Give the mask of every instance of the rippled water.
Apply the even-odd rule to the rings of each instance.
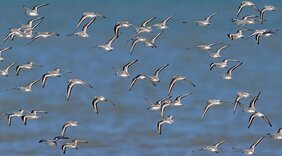
[[[61,37],[52,37],[45,39],[39,39],[27,47],[28,40],[20,38],[0,44],[0,49],[12,45],[13,49],[3,54],[6,60],[0,63],[1,69],[16,60],[18,65],[33,60],[44,66],[28,71],[22,71],[18,77],[14,74],[15,66],[8,77],[0,77],[1,94],[0,94],[1,112],[10,113],[22,108],[27,110],[38,109],[48,111],[48,115],[44,115],[39,120],[29,121],[26,127],[17,117],[13,121],[12,126],[8,126],[6,116],[0,119],[0,151],[6,155],[62,155],[60,146],[54,148],[37,143],[41,138],[50,139],[60,134],[61,126],[68,120],[79,120],[79,126],[67,129],[66,136],[73,138],[86,139],[90,143],[81,145],[78,150],[68,149],[66,155],[211,155],[207,152],[191,153],[195,149],[214,144],[225,137],[229,139],[222,147],[219,155],[239,155],[237,151],[232,151],[231,147],[248,148],[252,142],[269,132],[276,132],[281,126],[281,95],[282,83],[280,78],[282,69],[281,60],[281,33],[277,33],[270,38],[262,38],[261,45],[256,45],[255,39],[230,41],[225,34],[235,32],[231,19],[235,16],[240,1],[228,2],[224,0],[164,1],[128,1],[108,1],[50,1],[50,5],[40,9],[40,15],[46,17],[36,30],[58,32]],[[159,21],[171,15],[174,17],[168,23],[169,27],[157,41],[157,48],[152,49],[138,44],[134,50],[133,55],[129,55],[130,44],[125,41],[135,34],[132,28],[121,30],[122,34],[114,44],[114,51],[107,53],[99,49],[90,47],[105,43],[113,34],[113,28],[116,22],[122,20],[127,20],[136,25],[151,17],[158,17],[152,23]],[[255,94],[262,90],[257,107],[269,117],[273,125],[272,129],[260,119],[255,119],[254,123],[249,130],[247,124],[249,116],[239,111],[233,116],[231,105],[212,107],[208,112],[204,120],[200,121],[201,114],[208,99],[222,99],[228,101],[233,101],[238,91],[245,91]],[[159,113],[146,110],[149,105],[145,102],[144,97],[154,101],[166,96],[168,84],[172,76],[177,74],[187,76],[197,85],[196,89],[183,82],[178,82],[172,92],[173,97],[186,93],[192,92],[191,96],[183,100],[185,107],[168,108],[165,115],[175,115],[175,122],[171,125],[163,125],[163,132],[161,136],[157,133],[156,124],[160,119]],[[243,65],[234,72],[234,80],[226,81],[219,78],[219,70],[209,71],[209,63],[216,61],[209,58],[207,54],[200,52],[195,49],[189,51],[185,49],[196,45],[211,42],[224,42],[232,45],[221,53],[223,58],[234,58],[242,61]],[[0,20],[1,26],[0,36],[4,38],[10,28],[15,28],[26,22],[30,18],[25,15],[21,5],[33,6],[44,1],[13,1],[1,2],[0,8],[2,12]],[[125,79],[116,77],[112,68],[120,69],[125,63],[135,59],[140,60],[130,68],[132,76],[142,73],[152,75],[155,69],[168,63],[168,68],[161,73],[161,82],[155,87],[146,82],[138,81],[130,93],[128,89],[132,77]],[[23,93],[16,91],[5,91],[5,89],[22,85],[42,76],[46,72],[57,67],[72,70],[72,74],[65,73],[61,78],[49,78],[44,89],[39,84],[35,85],[32,93]],[[105,15],[106,19],[97,19],[89,29],[90,37],[85,39],[65,36],[73,31],[81,15],[84,11],[93,11]],[[282,27],[281,14],[282,2],[270,0],[256,2],[259,9],[268,4],[274,5],[279,9],[275,12],[267,12],[265,16],[267,20],[264,25],[256,24],[247,28],[267,28],[278,29]],[[280,155],[282,142],[266,138],[257,146],[256,155]],[[67,81],[71,78],[79,78],[93,85],[94,89],[81,86],[75,86],[69,101],[65,100]],[[218,14],[211,20],[212,24],[207,27],[199,27],[193,24],[181,24],[185,20],[195,20],[203,18],[217,10]],[[95,95],[102,95],[111,99],[118,105],[116,107],[104,102],[99,105],[99,116],[93,111],[91,101]],[[242,15],[255,13],[252,9],[247,8],[242,11]],[[155,28],[153,34],[144,34],[145,37],[151,37],[159,32]],[[248,99],[243,101],[248,104]]]

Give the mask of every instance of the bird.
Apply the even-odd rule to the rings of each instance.
[[[160,32],[155,36],[151,39],[146,42],[145,41],[145,45],[152,48],[156,48],[155,42],[158,37],[163,33],[163,30]]]
[[[208,51],[212,49],[212,47],[218,44],[223,44],[221,43],[210,43],[206,44],[202,44],[188,48],[186,49],[189,50],[195,48],[197,48],[203,51]]]
[[[237,108],[238,104],[240,105],[241,104],[240,100],[243,98],[246,98],[251,97],[251,94],[247,92],[242,91],[238,91],[240,92],[237,92],[237,95],[235,99],[233,111],[233,115],[235,113]]]
[[[108,52],[113,50],[115,48],[112,47],[112,43],[117,39],[117,35],[114,35],[106,44],[102,45],[98,45],[97,47],[102,49]]]
[[[123,28],[127,28],[131,26],[133,24],[131,24],[127,21],[121,21],[117,22],[117,23],[114,27],[114,31],[116,38],[118,38],[120,34],[120,29]]]
[[[262,25],[264,21],[264,13],[267,11],[275,11],[275,6],[267,5],[265,6],[264,7],[260,12],[260,19]]]
[[[166,107],[171,106],[172,106],[173,103],[173,99],[172,101],[169,97],[168,99],[162,101],[160,107],[160,116],[163,118],[165,110]]]
[[[24,5],[23,6],[24,10],[25,8],[25,14],[29,16],[33,16],[31,17],[36,16],[40,15],[38,13],[38,8],[42,7],[47,6],[50,4],[48,3],[42,3],[44,4],[40,4],[35,6],[31,9],[27,7]]]
[[[130,77],[130,74],[128,70],[130,66],[137,62],[139,60],[137,59],[134,60],[124,65],[121,71],[117,71],[116,74],[117,76],[122,77]]]
[[[260,12],[260,11],[254,3],[250,1],[242,1],[242,2],[239,7],[237,11],[236,17],[237,16],[238,17],[243,8],[249,6],[247,7],[252,7],[254,9],[258,12]]]
[[[227,34],[228,38],[231,38],[229,39],[233,40],[241,38],[244,38],[243,30],[244,31],[249,29],[240,29],[235,32],[237,33]]]
[[[24,92],[32,92],[32,86],[38,82],[40,80],[38,79],[37,79],[33,81],[24,86],[22,86],[14,88],[6,89],[6,91],[11,90],[16,90],[14,89]]]
[[[28,45],[32,43],[39,38],[45,38],[53,36],[60,36],[60,34],[53,32],[38,32],[32,39],[28,44]]]
[[[9,70],[13,65],[14,67],[15,63],[11,63],[11,64],[4,68],[5,69],[0,69],[0,74],[3,76],[8,76],[9,74]]]
[[[198,151],[204,151],[204,150],[217,153],[220,152],[219,148],[218,147],[224,143],[226,143],[224,142],[228,139],[223,139],[225,140],[222,140],[219,142],[211,146],[207,146],[198,150],[195,150]],[[195,152],[196,151],[194,150],[191,152]]]
[[[230,59],[223,59],[222,62],[216,63],[211,63],[210,66],[210,70],[211,70],[216,67],[217,68],[227,68],[228,66],[227,65],[229,61],[240,62],[238,60]]]
[[[87,86],[91,88],[92,88],[94,87],[89,84],[79,79],[71,79],[67,82],[69,83],[67,87],[67,91],[66,100],[68,101],[71,95],[71,92],[74,85],[83,85]]]
[[[149,76],[150,79],[154,82],[160,82],[159,75],[160,72],[164,70],[168,65],[169,67],[169,64],[166,64],[166,65],[159,68],[155,71],[153,76]]]
[[[135,38],[132,43],[131,46],[130,50],[130,54],[134,53],[133,52],[133,48],[134,49],[136,44],[139,42],[145,42],[143,43],[150,42],[148,44],[154,45],[152,47],[152,48],[156,48],[155,44],[149,41],[145,38],[143,37],[138,36],[136,37]]]
[[[37,110],[32,110],[31,112],[21,116],[22,120],[25,126],[27,123],[27,119],[37,119],[41,117],[36,113],[42,113],[46,114],[49,112],[45,111]]]
[[[24,37],[24,35],[22,31],[21,32],[21,28],[11,28],[10,27],[9,32],[6,36],[5,39],[1,42],[3,43],[7,41],[9,39],[11,39],[13,41],[15,37]]]
[[[43,74],[41,81],[42,81],[42,86],[44,89],[47,79],[50,77],[60,77],[63,75],[59,72],[63,71],[68,73],[72,73],[70,71],[58,68],[56,68],[52,70],[47,72],[48,73]]]
[[[71,126],[74,127],[78,126],[78,122],[76,121],[74,121],[70,120],[72,121],[67,121],[62,127],[61,133],[61,137],[64,137],[65,135],[66,129]]]
[[[129,90],[130,92],[132,88],[137,81],[138,80],[142,80],[146,79],[150,81],[155,87],[157,85],[151,80],[149,76],[142,74],[140,74],[138,75],[132,79],[132,80],[129,87]]]
[[[159,100],[158,100],[154,103],[148,102],[152,105],[146,109],[148,110],[153,110],[151,111],[161,110],[161,108],[164,103],[169,103],[166,101],[172,101],[169,99],[173,96],[168,96],[163,98]],[[147,101],[148,101],[146,98],[144,99]]]
[[[202,117],[201,115],[201,120],[203,120],[206,114],[210,107],[218,105],[227,104],[228,102],[218,99],[211,99],[209,100],[208,100],[203,112]]]
[[[69,148],[71,148],[78,149],[79,145],[78,147],[78,143],[89,143],[85,140],[81,140],[76,139],[72,140],[72,142],[69,142],[62,145],[61,148],[63,152],[64,155],[66,153],[66,149]]]
[[[162,125],[165,124],[172,124],[174,122],[173,117],[174,116],[167,116],[167,117],[160,120],[157,124],[157,129],[159,134],[161,135],[162,133]]]
[[[14,117],[22,117],[24,112],[26,111],[22,109],[18,110],[18,111],[8,114],[7,119],[8,117],[8,125],[11,126],[13,116]]]
[[[151,26],[147,26],[148,22],[149,23],[157,17],[153,17],[151,18],[146,20],[142,22],[140,27],[136,27],[135,25],[136,29],[135,27],[136,34],[131,38],[134,38],[140,34],[144,32],[148,32],[149,33],[153,32],[152,27]]]
[[[16,75],[17,77],[22,69],[26,69],[29,70],[33,68],[35,64],[36,65],[41,66],[41,65],[36,63],[32,61],[27,62],[26,64],[18,65],[16,68]]]
[[[242,26],[250,24],[256,24],[259,20],[259,22],[261,21],[256,18],[259,16],[255,15],[249,15],[242,17],[242,19],[237,19],[233,18],[232,21],[233,22],[237,25],[240,26]]]
[[[103,96],[95,96],[92,102],[92,106],[93,106],[95,112],[98,114],[98,103],[104,101],[108,101],[113,105],[115,105],[115,103],[114,103],[109,99]]]
[[[39,140],[38,144],[39,143],[45,143],[45,144],[50,146],[53,147],[57,146],[58,145],[57,142],[58,140],[63,139],[70,139],[68,137],[58,136],[57,136],[52,139],[54,140],[49,140],[43,139]]]
[[[172,106],[182,106],[183,105],[181,101],[182,99],[190,95],[192,95],[192,93],[187,93],[176,97],[172,104]]]
[[[175,77],[174,75],[169,84],[168,90],[168,94],[169,96],[176,82],[179,81],[185,80],[186,81],[194,87],[196,87],[196,85],[190,80],[184,76],[180,75],[176,75]]]
[[[243,154],[248,155],[255,155],[255,148],[264,138],[264,136],[260,138],[251,145],[248,149],[244,149],[232,148],[232,149],[236,150],[240,150]]]
[[[277,140],[281,140],[282,138],[282,128],[279,128],[277,132],[278,133],[267,133],[267,135],[268,135],[272,138]]]
[[[170,28],[165,24],[174,16],[171,16],[165,19],[159,23],[154,24],[153,26],[157,28],[162,30]]]
[[[231,80],[232,78],[232,74],[233,70],[234,70],[238,67],[244,63],[241,62],[237,64],[228,69],[226,74],[222,74],[221,77],[221,78],[227,80]]]
[[[212,53],[209,54],[209,57],[214,58],[220,58],[221,57],[220,52],[224,49],[230,46],[231,45],[227,44],[223,46],[216,50],[216,52]]]
[[[67,35],[68,36],[77,36],[83,38],[89,37],[90,36],[87,32],[88,29],[90,25],[94,22],[96,18],[91,19],[88,23],[87,23],[83,26],[82,31],[72,33]]]
[[[238,103],[240,107],[241,106],[242,107],[244,112],[249,113],[255,113],[257,110],[255,106],[256,103],[261,93],[260,91],[257,95],[258,96],[253,97],[251,101],[250,102],[248,107],[244,107],[244,105],[240,105],[240,103]]]
[[[28,19],[27,24],[22,24],[20,28],[20,30],[24,31],[31,30],[29,29],[33,30],[43,21],[44,17],[40,16],[42,17],[37,17],[29,20]],[[36,21],[37,21],[40,20],[39,22],[34,25],[32,24]]]
[[[211,24],[210,21],[210,19],[216,15],[217,13],[217,11],[213,13],[207,17],[202,20],[198,20],[194,21],[197,25],[202,27],[207,26]],[[185,22],[181,22],[184,23],[190,23],[186,21],[183,21]]]
[[[268,37],[272,36],[275,32],[276,31],[269,30],[258,34],[257,33],[255,37],[256,39],[258,45],[260,42],[260,38],[263,37]]]
[[[4,57],[2,57],[2,53],[7,51],[13,48],[11,47],[8,47],[0,49],[0,61],[4,61]]]
[[[260,118],[264,119],[265,123],[266,121],[271,128],[272,126],[272,125],[269,119],[262,113],[258,111],[255,112],[249,117],[248,126],[249,129],[252,124],[255,117],[262,117]]]
[[[106,17],[98,13],[90,12],[84,12],[82,15],[82,16],[79,21],[76,27],[75,31],[76,31],[86,18],[91,18],[92,20],[91,19],[92,23],[97,17],[106,18]]]

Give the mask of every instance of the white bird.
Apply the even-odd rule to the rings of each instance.
[[[3,76],[8,76],[9,74],[9,69],[13,66],[14,66],[15,63],[11,63],[11,64],[4,68],[5,69],[0,69],[0,74]]]
[[[58,146],[57,145],[57,141],[61,139],[70,139],[68,137],[58,136],[57,136],[52,139],[54,140],[49,140],[43,139],[39,140],[38,144],[39,143],[44,143],[52,147]]]
[[[129,70],[128,72],[129,67],[138,61],[138,59],[134,60],[124,65],[121,71],[117,71],[116,75],[120,77],[129,77],[130,75]]]
[[[211,99],[209,100],[208,100],[203,112],[202,117],[201,115],[201,119],[202,121],[205,116],[210,107],[214,106],[219,105],[227,104],[228,102],[218,99]]]
[[[190,80],[184,76],[180,75],[177,75],[173,77],[169,84],[168,90],[168,94],[169,96],[176,82],[179,81],[185,80],[186,81],[194,87],[196,87],[196,85]]]
[[[63,150],[63,154],[67,153],[66,152],[66,149],[69,148],[78,149],[79,145],[78,147],[78,143],[88,143],[88,142],[84,140],[79,140],[76,139],[72,140],[72,142],[69,142],[62,145],[61,148]]]
[[[137,38],[136,36],[131,45],[130,51],[130,55],[131,54],[133,53],[133,49],[134,49],[136,44],[139,42],[144,42],[146,44],[146,42],[150,42],[148,43],[147,44],[151,44],[152,46],[152,48],[156,48],[156,45],[153,43],[152,43],[146,39],[147,38],[137,36]]]
[[[45,38],[53,36],[61,36],[57,33],[53,32],[38,32],[32,39],[28,44],[28,45],[32,43],[34,41],[40,38]]]
[[[237,11],[236,17],[237,16],[238,18],[238,16],[244,7],[251,7],[257,11],[257,12],[261,12],[260,11],[253,2],[249,1],[242,1],[242,2],[239,7]]]
[[[83,85],[87,86],[91,88],[93,88],[91,85],[79,79],[71,79],[67,82],[69,83],[67,87],[67,91],[66,100],[68,101],[71,95],[71,92],[74,85]]]
[[[231,80],[232,78],[232,74],[233,70],[234,70],[239,67],[239,66],[243,64],[242,62],[240,63],[239,63],[235,65],[228,69],[226,74],[222,74],[221,77],[223,79],[227,80]]]
[[[29,16],[38,16],[39,15],[38,12],[38,8],[43,7],[49,5],[49,3],[42,3],[44,4],[40,4],[35,6],[31,9],[27,7],[24,5],[23,4],[23,8],[25,9],[25,14]]]
[[[132,88],[137,81],[138,80],[143,80],[147,79],[148,80],[155,86],[157,85],[151,80],[149,76],[142,74],[140,74],[138,75],[132,79],[132,80],[129,87],[129,91],[131,91]]]
[[[13,116],[14,117],[20,117],[24,115],[22,114],[26,111],[22,109],[18,110],[18,111],[8,114],[7,119],[8,117],[8,125],[11,126]]]
[[[148,40],[148,42],[145,42],[145,45],[149,47],[154,48],[156,47],[155,42],[158,37],[163,33],[163,29],[162,31],[157,34],[157,35],[152,38],[153,39]]]
[[[279,128],[277,132],[278,133],[268,133],[266,134],[271,136],[270,137],[277,140],[281,140],[282,138],[282,128]]]
[[[68,121],[62,126],[61,135],[63,137],[64,137],[66,130],[68,127],[74,127],[78,126],[78,122],[76,121],[74,121],[70,120],[72,121]]]
[[[117,35],[114,35],[106,44],[102,45],[98,45],[97,47],[102,49],[108,52],[113,50],[114,48],[112,46],[113,41],[117,39]]]
[[[196,24],[203,27],[203,26],[207,26],[211,24],[210,22],[211,21],[209,20],[217,14],[217,11],[215,12],[202,20],[198,20],[194,21]],[[181,23],[190,23],[185,21],[183,22]]]
[[[249,129],[252,124],[255,117],[259,117],[263,119],[264,119],[265,122],[268,123],[269,126],[272,127],[272,125],[270,121],[263,113],[257,111],[253,113],[249,118],[248,125],[248,127]]]
[[[165,24],[174,16],[171,16],[165,19],[159,23],[154,24],[153,26],[157,27],[157,28],[162,30],[170,28]]]
[[[154,82],[160,82],[159,75],[160,72],[164,70],[168,65],[169,67],[169,64],[166,64],[166,65],[159,68],[155,71],[153,76],[149,76],[150,79]]]
[[[11,47],[8,47],[0,49],[0,61],[3,61],[4,59],[4,57],[2,57],[2,53],[7,51],[13,48]]]
[[[244,38],[243,30],[244,31],[249,29],[239,29],[239,31],[238,29],[236,33],[228,34],[227,33],[228,39],[229,37],[232,41],[233,40],[241,38]]]
[[[230,46],[231,45],[227,44],[223,46],[218,49],[217,50],[216,52],[212,53],[209,54],[209,57],[214,58],[220,58],[221,57],[220,52],[224,49]]]
[[[98,115],[98,103],[104,101],[108,101],[113,105],[115,105],[115,103],[114,103],[109,99],[103,96],[95,96],[95,97],[92,102],[92,105],[94,109],[94,110]]]
[[[87,32],[88,29],[90,25],[94,22],[96,18],[91,19],[88,23],[87,23],[83,26],[82,31],[72,33],[67,35],[68,36],[77,36],[83,38],[89,37],[90,36]]]
[[[174,116],[167,116],[167,117],[160,120],[157,124],[157,129],[159,134],[161,135],[162,133],[162,125],[165,124],[172,124],[174,122],[173,117]]]
[[[120,34],[120,29],[123,28],[127,28],[131,26],[133,24],[131,24],[127,21],[121,21],[117,22],[117,23],[114,28],[114,32],[116,36],[116,38],[118,38]]]
[[[262,23],[263,25],[264,19],[264,13],[267,11],[275,11],[275,6],[267,5],[265,6],[264,7],[260,12],[261,25]]]
[[[21,70],[24,69],[31,70],[34,66],[35,65],[41,66],[41,65],[36,63],[32,61],[27,62],[26,64],[18,65],[16,68],[16,76],[18,76]]]
[[[242,91],[239,91],[238,93],[237,91],[237,95],[235,99],[233,111],[233,115],[235,113],[237,108],[238,104],[241,105],[240,99],[241,101],[242,98],[246,98],[251,97],[251,94],[247,92]]]
[[[223,59],[222,62],[216,63],[211,63],[210,66],[210,70],[211,70],[216,67],[217,68],[226,68],[229,66],[227,65],[229,61],[240,62],[238,60],[230,59]]]
[[[149,19],[142,22],[140,27],[136,27],[135,29],[136,33],[132,38],[134,38],[140,34],[144,32],[146,32],[150,33],[154,31],[152,30],[151,26],[147,26],[148,22],[149,23],[157,17],[153,17]]]
[[[82,15],[82,16],[79,21],[76,27],[75,32],[83,22],[85,19],[90,18],[94,21],[97,17],[106,18],[106,17],[100,14],[92,12],[84,12]]]
[[[32,86],[38,82],[40,80],[38,79],[37,79],[33,81],[24,86],[16,87],[17,88],[5,89],[8,90],[16,90],[14,89],[24,92],[31,92],[32,90]]]
[[[204,150],[217,153],[220,151],[218,147],[224,143],[225,143],[226,139],[223,140],[211,146],[207,146],[198,150],[195,150],[198,151],[204,151]],[[191,152],[195,152],[194,150]]]
[[[47,114],[47,112],[46,111],[36,110],[32,110],[31,112],[21,116],[22,120],[24,123],[25,126],[27,123],[27,119],[34,119],[32,120],[37,119],[41,118],[40,117],[37,113],[42,113]]]
[[[240,150],[243,154],[250,155],[255,155],[255,148],[264,138],[264,136],[260,138],[255,142],[247,149],[243,149],[233,148],[231,149]]]

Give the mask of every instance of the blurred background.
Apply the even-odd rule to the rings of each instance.
[[[10,51],[3,53],[4,61],[0,62],[0,69],[4,68],[11,63],[23,64],[29,61],[34,61],[42,65],[29,71],[22,70],[19,76],[15,76],[15,66],[10,69],[9,77],[0,76],[0,112],[9,114],[20,109],[30,110],[35,109],[49,111],[38,120],[30,120],[26,126],[18,118],[14,118],[11,126],[7,126],[7,120],[5,116],[0,119],[0,151],[5,155],[62,155],[61,144],[70,141],[75,138],[88,140],[89,144],[83,144],[77,149],[67,149],[67,155],[195,155],[210,155],[209,152],[191,152],[197,149],[214,144],[225,138],[229,139],[221,148],[219,155],[238,156],[240,152],[231,150],[232,147],[243,148],[248,148],[255,140],[269,132],[275,132],[282,126],[281,113],[282,66],[281,61],[281,35],[279,31],[269,38],[263,38],[258,46],[254,38],[231,41],[226,34],[236,32],[236,25],[230,21],[236,17],[236,13],[241,1],[209,0],[172,1],[166,0],[144,1],[140,0],[108,1],[91,0],[77,1],[73,0],[63,1],[30,1],[11,0],[1,2],[0,29],[0,37],[4,39],[10,28],[17,28],[31,18],[24,14],[23,4],[29,7],[42,3],[49,2],[48,6],[39,9],[39,15],[45,17],[42,23],[36,28],[36,32],[50,31],[59,33],[60,37],[52,37],[45,39],[39,39],[28,45],[29,39],[20,38],[0,44],[0,48],[13,47]],[[150,48],[137,44],[132,55],[129,54],[131,43],[126,41],[135,34],[133,27],[126,29],[121,29],[121,35],[113,44],[114,50],[110,53],[94,47],[106,43],[113,35],[113,28],[118,21],[126,20],[135,25],[139,26],[143,21],[153,17],[158,17],[149,24],[157,23],[170,16],[174,17],[167,23],[169,27],[156,42],[157,48]],[[164,125],[161,137],[157,132],[157,123],[160,119],[159,113],[146,110],[150,105],[143,98],[155,101],[166,96],[169,82],[174,75],[184,75],[193,81],[197,87],[195,88],[184,82],[177,82],[172,92],[173,99],[179,95],[192,92],[191,96],[183,99],[184,107],[171,107],[166,109],[165,116],[172,115],[176,118],[172,125]],[[247,126],[249,115],[240,111],[232,115],[233,102],[238,91],[245,91],[255,95],[260,91],[262,92],[257,104],[257,109],[262,111],[272,121],[272,129],[260,118],[254,120],[253,124],[248,130]],[[258,29],[280,29],[282,25],[281,14],[282,2],[274,0],[254,1],[258,8],[262,9],[264,5],[275,5],[278,11],[265,13],[266,23],[246,26],[243,28]],[[64,72],[62,77],[48,79],[44,89],[39,83],[33,86],[33,92],[25,93],[16,90],[12,91],[5,91],[6,89],[24,85],[38,78],[54,68],[62,68],[72,71],[72,75]],[[98,18],[88,29],[89,38],[70,37],[66,35],[73,32],[82,13],[87,11],[99,13],[107,18]],[[226,69],[209,70],[209,64],[213,62],[219,62],[224,58],[229,58],[241,60],[244,64],[234,71],[233,80],[227,81],[220,78],[220,72],[225,73]],[[221,52],[222,58],[212,60],[207,54],[195,49],[186,49],[201,44],[217,42],[221,42],[232,45]],[[152,75],[156,69],[167,64],[171,64],[160,74],[161,82],[155,87],[145,81],[138,81],[129,93],[128,88],[132,78],[141,73]],[[66,135],[70,140],[59,141],[59,146],[53,148],[37,142],[41,139],[51,139],[55,136],[59,135],[63,124],[70,119],[80,122],[78,127],[67,128]],[[282,141],[276,141],[266,137],[256,149],[256,156],[281,154]],[[68,82],[72,78],[77,78],[94,85],[93,90],[83,86],[74,86],[69,102],[65,99]],[[210,99],[223,99],[231,104],[211,108],[202,122],[200,118],[206,103]],[[121,69],[123,65],[135,59],[140,60],[130,68],[131,78],[118,78],[112,68]],[[91,104],[93,98],[98,95],[106,96],[118,105],[113,106],[109,103],[100,103],[98,116],[94,111]],[[200,20],[217,11],[219,12],[211,19],[211,25],[204,27],[200,27],[195,24],[183,24],[182,21],[189,21]],[[239,17],[258,13],[250,8],[244,8]],[[160,31],[154,28],[154,32],[141,35],[150,39]],[[243,103],[248,104],[251,99],[243,99]],[[215,46],[211,52],[215,51],[220,46]]]

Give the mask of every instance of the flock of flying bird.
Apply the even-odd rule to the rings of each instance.
[[[125,28],[134,27],[136,33],[126,42],[131,42],[130,54],[132,54],[134,49],[138,43],[143,43],[143,45],[152,48],[157,48],[155,41],[169,28],[167,24],[174,16],[170,16],[162,21],[151,25],[150,24],[156,17],[150,18],[142,22],[140,26],[136,26],[127,21],[119,21],[114,27],[113,37],[104,44],[96,46],[92,48],[99,48],[107,52],[114,51],[113,42],[118,39],[121,34],[121,28]],[[11,28],[3,41],[3,43],[10,39],[13,41],[15,37],[26,38],[32,39],[28,45],[41,38],[45,38],[53,36],[60,36],[60,34],[53,32],[35,32],[36,27],[44,20],[44,17],[39,16],[38,9],[49,5],[48,3],[36,5],[32,8],[24,7],[26,16],[27,15],[33,18],[26,23],[17,28]],[[161,120],[157,124],[157,131],[161,136],[162,132],[162,126],[165,124],[172,124],[174,121],[172,115],[164,117],[165,109],[169,106],[182,106],[182,99],[192,94],[192,92],[177,96],[174,100],[170,95],[176,83],[180,81],[185,81],[192,86],[197,87],[188,77],[181,75],[176,75],[171,78],[168,88],[167,96],[155,102],[145,99],[151,106],[147,109],[153,111],[160,111]],[[265,12],[277,10],[274,6],[268,5],[264,6],[261,10],[252,2],[248,1],[242,1],[237,12],[237,17],[231,20],[239,27],[247,25],[259,23],[263,24],[266,21],[264,17]],[[255,96],[243,91],[239,91],[236,98],[233,103],[234,105],[233,112],[235,112],[238,106],[245,112],[251,114],[247,126],[249,129],[255,118],[263,118],[269,126],[273,125],[264,113],[256,109],[255,105],[261,93],[261,91]],[[75,36],[83,38],[89,37],[87,30],[96,19],[102,19],[107,18],[100,14],[92,12],[84,12],[79,20],[74,32],[66,36]],[[258,45],[262,37],[269,37],[279,30],[263,29],[259,29],[253,30],[244,28],[239,30],[235,33],[227,34],[228,38],[232,40],[255,37]],[[62,72],[71,73],[71,71],[59,68],[56,68],[47,72],[39,79],[34,80],[29,83],[22,86],[6,89],[9,90],[18,90],[24,92],[32,92],[32,86],[41,80],[41,84],[44,89],[47,79],[54,77],[62,77]],[[20,117],[26,126],[28,120],[40,119],[41,114],[47,114],[47,111],[37,110],[33,110],[30,112],[21,109],[12,113],[2,113],[1,116],[7,115],[8,121],[8,125],[11,126],[13,117]],[[190,50],[194,48],[207,52],[212,59],[221,58],[221,52],[230,46],[229,44],[219,43],[212,43],[194,46],[187,49]],[[233,59],[223,59],[222,62],[214,62],[210,64],[210,70],[217,68],[228,68],[230,62],[236,63],[226,71],[226,74],[222,73],[220,77],[226,80],[231,80],[233,71],[243,64],[241,61]],[[146,80],[154,86],[160,81],[159,74],[169,66],[169,64],[160,67],[150,76],[143,74],[139,74],[133,78],[129,86],[129,92],[139,80]],[[61,135],[57,136],[52,140],[41,139],[38,143],[45,143],[50,146],[58,146],[57,141],[63,139],[69,139],[69,137],[65,137],[65,132],[67,127],[78,126],[78,121],[67,121],[62,127]],[[94,87],[88,83],[79,79],[70,79],[68,82],[66,100],[70,100],[71,93],[74,86],[78,85],[82,85],[92,89]],[[131,66],[138,62],[138,58],[127,63],[119,70],[113,69],[116,73],[115,75],[122,78],[127,78],[131,76],[129,69]],[[223,105],[231,102],[229,102],[218,99],[209,99],[204,109],[201,119],[202,121],[210,108],[217,105]],[[247,149],[232,148],[250,156],[255,154],[255,148],[266,136],[262,136]],[[211,19],[218,13],[214,13],[202,20],[191,21],[182,21],[187,24],[194,23],[201,27],[205,27],[211,24]],[[94,96],[92,103],[93,109],[98,115],[98,102],[107,102],[116,105],[112,100],[103,96]],[[85,140],[79,139],[73,139],[72,141],[62,144],[61,147],[64,154],[67,148],[79,148],[78,143],[89,143]],[[35,62],[26,62],[28,63],[16,66],[16,76],[18,76],[22,70],[31,70],[36,66],[40,67],[41,65]],[[205,147],[195,151],[199,151],[206,150],[212,152],[219,152],[219,147],[229,139],[224,139],[214,145]],[[248,7],[253,8],[259,15],[251,15],[245,16],[240,19],[238,17],[243,10]],[[139,36],[143,33],[153,33],[153,27],[159,29],[159,33],[150,39]],[[0,75],[5,76],[9,75],[10,68],[16,65],[15,61],[0,71]],[[268,133],[273,139],[282,139],[282,128],[280,128],[277,133]],[[4,61],[3,53],[13,48],[7,47],[0,50],[0,62]],[[252,98],[248,107],[240,101],[244,98]],[[210,52],[215,45],[221,45],[214,53]],[[251,31],[248,35],[244,34],[245,31]],[[80,31],[78,31],[84,22],[85,24]]]

